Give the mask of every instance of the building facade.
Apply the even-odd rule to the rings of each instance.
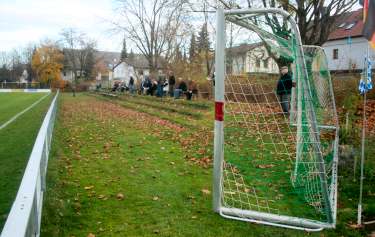
[[[368,41],[362,36],[363,26],[362,15],[364,10],[360,9],[349,13],[337,19],[335,23],[335,29],[330,34],[326,43],[322,44],[327,57],[328,65],[330,71],[356,71],[364,69],[364,61],[367,54],[367,50],[369,50],[370,59],[375,60],[375,50],[369,46]],[[372,68],[375,68],[374,63]]]
[[[227,72],[236,75],[246,74],[253,73],[258,73],[277,74],[279,71],[278,67],[276,63],[268,53],[268,52],[262,43],[255,43],[253,44],[245,44],[227,49]]]

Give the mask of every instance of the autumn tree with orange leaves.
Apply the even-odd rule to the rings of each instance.
[[[44,44],[37,48],[32,58],[32,68],[36,75],[38,81],[42,83],[53,86],[59,84],[61,80],[61,71],[63,67],[62,61],[64,57],[62,53],[57,47],[52,44]]]

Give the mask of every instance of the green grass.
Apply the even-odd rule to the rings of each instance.
[[[36,101],[45,95],[45,93],[31,93],[16,92],[12,93],[0,93],[0,125],[1,125],[6,122],[18,113],[22,111],[28,107]]]
[[[0,230],[3,225],[15,197],[27,163],[30,154],[43,119],[53,96],[48,96],[37,105],[27,112],[19,117],[14,121],[0,131],[0,173],[2,178],[0,180]],[[13,105],[19,109],[15,111],[13,107],[9,107],[15,114],[31,103],[30,100],[36,100],[43,95],[30,93],[26,94],[16,93],[10,93],[5,96],[0,93],[0,98],[12,98],[18,102]],[[2,115],[2,112],[7,113],[12,116],[7,110],[1,110],[0,115]],[[27,101],[26,105],[19,102],[21,101]],[[2,106],[2,109],[6,108],[6,106]],[[1,106],[4,103],[0,103]]]
[[[48,173],[47,190],[42,223],[42,236],[86,236],[90,233],[100,236],[306,236],[362,236],[367,232],[349,228],[348,224],[355,221],[354,192],[346,192],[344,197],[339,196],[339,220],[336,230],[329,230],[312,234],[304,232],[228,220],[212,212],[211,194],[206,194],[201,190],[211,190],[212,174],[211,166],[200,162],[212,157],[212,110],[208,107],[199,107],[201,116],[194,117],[164,108],[165,101],[158,101],[151,97],[143,98],[127,98],[113,99],[83,95],[74,98],[69,95],[63,95],[59,112]],[[191,110],[192,114],[197,112],[197,107],[186,105],[185,110]],[[179,106],[180,101],[169,101],[170,107]],[[233,139],[241,139],[234,130]],[[124,195],[124,199],[116,197],[120,193]],[[339,186],[348,187],[346,183],[342,182]],[[133,113],[134,109],[145,114]],[[347,180],[340,176],[340,182]],[[159,105],[156,109],[150,106]]]

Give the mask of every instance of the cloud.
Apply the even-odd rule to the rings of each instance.
[[[59,32],[64,28],[71,27],[76,28],[84,32],[89,36],[98,40],[98,47],[107,50],[118,50],[122,40],[118,37],[114,37],[107,32],[110,27],[106,20],[113,18],[112,4],[112,0],[55,0],[51,1],[45,0],[2,0],[0,4],[0,51],[8,51],[17,46],[21,47],[31,41],[39,41],[40,39],[47,38],[57,39]]]

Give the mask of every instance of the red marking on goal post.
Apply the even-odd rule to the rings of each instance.
[[[215,104],[215,120],[218,121],[223,121],[224,117],[224,109],[223,111],[224,106],[224,102],[220,102],[216,101]]]

